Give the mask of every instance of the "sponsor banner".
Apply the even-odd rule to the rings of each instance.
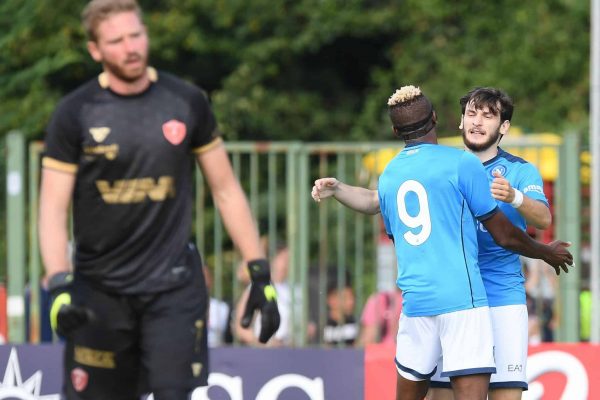
[[[523,400],[575,400],[600,399],[600,346],[582,343],[580,344],[543,344],[536,346],[530,346],[527,369],[527,373],[529,384],[529,391],[524,393]]]
[[[395,354],[395,345],[391,344],[377,344],[375,345],[368,345],[365,349],[365,394],[364,398],[367,400],[395,400],[396,380],[396,369],[394,360]]]
[[[214,400],[220,399],[243,400],[274,400],[297,399],[315,400],[336,399],[360,399],[364,391],[364,354],[362,350],[346,349],[265,349],[239,348],[214,348],[211,353],[211,374],[209,378],[209,399]],[[224,395],[227,388],[229,396],[217,397],[217,391]],[[221,387],[216,387],[217,382]]]
[[[192,395],[192,400],[284,400],[299,399],[314,400],[337,399],[361,399],[364,391],[364,354],[362,350],[346,349],[259,349],[234,347],[212,349],[210,354],[211,362],[211,371],[208,390],[196,389]],[[58,400],[62,381],[62,345],[34,345],[0,346],[0,376],[4,376],[0,386],[0,399],[23,400]],[[84,384],[82,377],[77,376],[77,382]]]
[[[523,400],[577,400],[600,399],[600,346],[588,344],[557,344],[550,343],[529,347],[527,371],[529,390],[523,393]],[[373,345],[367,347],[365,351],[365,400],[395,400],[396,370],[393,359],[395,354],[395,348],[391,345]]]
[[[23,400],[61,400],[59,395],[62,382],[62,345],[23,345],[15,346],[5,345],[0,347],[0,374],[3,378],[0,384],[0,399]]]

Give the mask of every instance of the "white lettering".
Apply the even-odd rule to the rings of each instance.
[[[295,374],[285,374],[274,378],[267,382],[262,388],[257,395],[256,400],[277,400],[282,391],[290,387],[296,387],[301,389],[308,395],[310,400],[324,400],[324,389],[323,380],[320,378],[311,379],[301,375]]]
[[[265,383],[256,396],[256,400],[277,400],[282,392],[288,388],[298,388],[308,395],[308,400],[324,400],[324,383],[322,379],[318,377],[313,379],[297,374],[284,374],[275,377]],[[243,385],[242,378],[238,376],[233,377],[220,373],[211,373],[208,380],[209,386],[208,388],[196,388],[192,393],[191,400],[210,400],[208,396],[208,389],[215,386],[222,388],[227,394],[230,400],[244,400],[243,395]],[[150,396],[147,400],[151,400]]]
[[[537,185],[529,185],[525,187],[522,192],[525,193],[529,192],[530,191],[536,192],[542,194],[544,194],[543,189],[541,186]]]
[[[230,400],[243,400],[243,385],[242,378],[238,376],[231,377],[231,376],[221,373],[212,373],[209,375],[208,382],[209,386],[217,386],[222,388],[228,395]],[[192,392],[191,400],[210,400],[208,396],[208,390],[205,388],[197,388]]]

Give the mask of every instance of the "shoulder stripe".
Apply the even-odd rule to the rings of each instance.
[[[216,137],[210,142],[209,143],[199,147],[194,148],[192,151],[195,154],[200,154],[212,149],[222,144],[223,141],[221,137]]]
[[[499,158],[503,158],[510,162],[515,163],[519,163],[524,164],[528,163],[527,161],[522,158],[507,152],[500,148],[498,154]]]
[[[499,211],[499,207],[497,205],[494,209],[487,213],[481,216],[475,218],[481,222],[486,220],[490,218]]]
[[[42,160],[42,167],[64,172],[75,174],[78,170],[78,165],[57,160],[46,156]]]

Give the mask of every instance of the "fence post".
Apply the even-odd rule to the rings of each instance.
[[[557,309],[559,315],[559,327],[557,333],[557,340],[563,342],[579,342],[579,300],[581,271],[580,254],[581,199],[580,170],[580,159],[579,136],[575,133],[568,133],[563,138],[563,143],[560,149],[559,160],[559,169],[557,201],[557,238],[572,242],[569,249],[573,255],[575,267],[570,269],[568,274],[562,273],[559,278],[559,289]]]
[[[25,271],[25,206],[24,180],[25,168],[25,139],[21,132],[11,130],[6,137],[7,161],[6,198],[7,206],[7,289],[8,294],[7,307],[8,329],[8,341],[14,343],[23,343],[25,338],[24,321],[25,304],[24,299]]]
[[[40,171],[40,154],[44,145],[40,142],[31,142],[29,146],[29,207],[29,280],[30,284],[29,313],[29,336],[27,340],[32,343],[39,343],[42,338],[41,330],[42,324],[40,283],[42,275],[42,268],[40,260],[39,242],[37,232],[39,193]]]

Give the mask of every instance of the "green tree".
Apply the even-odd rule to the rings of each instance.
[[[586,130],[588,109],[589,3],[572,0],[472,2],[449,2],[445,0],[251,0],[141,0],[151,37],[152,64],[180,75],[204,87],[210,95],[222,130],[230,140],[359,140],[391,138],[384,103],[396,87],[409,83],[419,85],[435,100],[443,134],[454,134],[459,121],[457,98],[474,86],[488,85],[502,87],[514,97],[517,105],[514,123],[532,131],[562,131],[567,128]],[[101,70],[89,58],[79,20],[80,1],[3,0],[0,4],[0,127],[2,133],[16,127],[39,139],[58,98]]]

